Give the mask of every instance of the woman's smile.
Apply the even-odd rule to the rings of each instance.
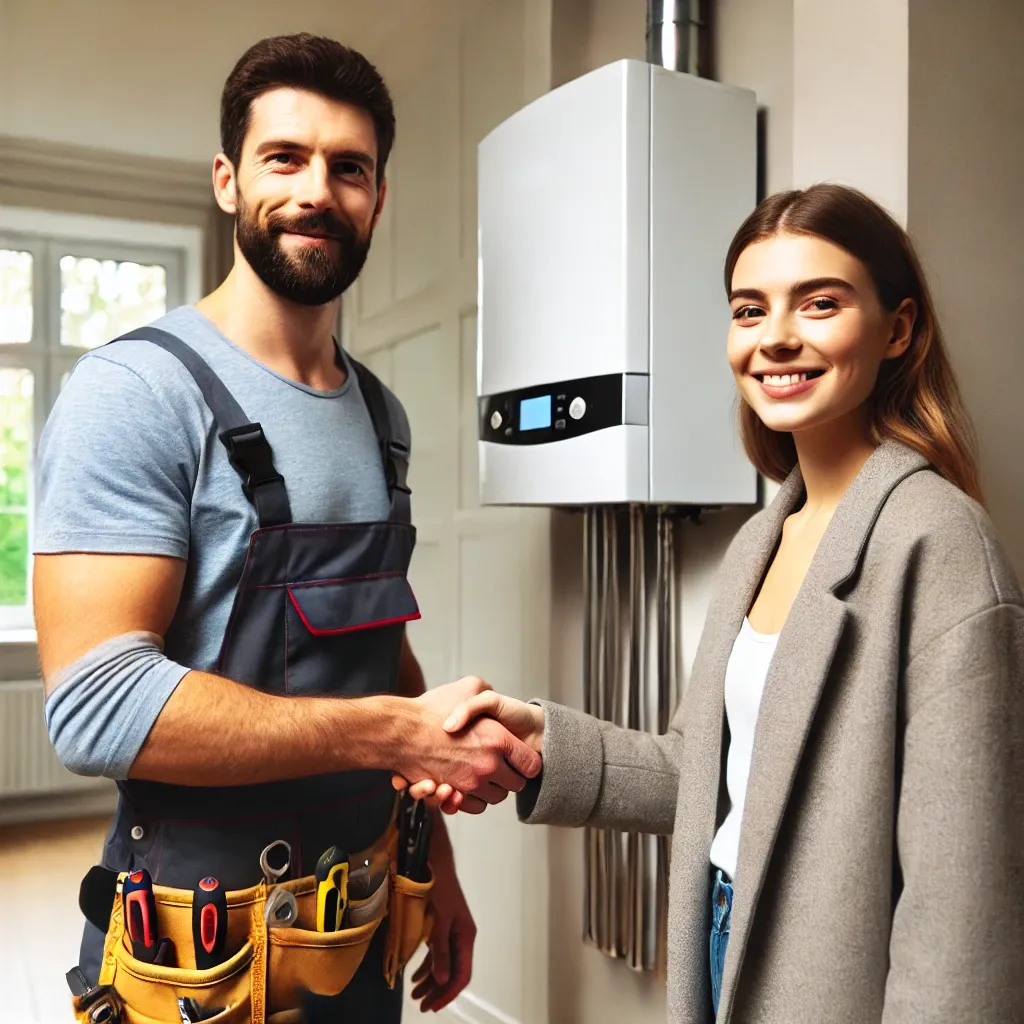
[[[813,389],[826,371],[822,369],[790,370],[786,372],[754,372],[750,375],[758,380],[764,393],[773,400],[784,400],[805,395]]]

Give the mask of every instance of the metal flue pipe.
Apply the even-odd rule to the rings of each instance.
[[[648,62],[673,70],[698,75],[707,75],[707,69],[702,66],[704,49],[701,43],[707,24],[705,6],[709,0],[647,0],[646,41],[646,58]]]

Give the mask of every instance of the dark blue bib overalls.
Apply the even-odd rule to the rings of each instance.
[[[415,543],[406,478],[409,451],[393,435],[382,386],[371,372],[351,359],[379,444],[390,500],[390,516],[379,523],[293,524],[285,481],[275,470],[271,448],[259,424],[252,424],[218,377],[190,346],[163,331],[146,326],[125,336],[152,342],[177,357],[193,376],[215,418],[214,428],[242,480],[242,488],[258,514],[217,663],[216,674],[276,695],[357,697],[397,691],[400,654],[406,622],[420,615],[406,575]],[[311,874],[321,853],[334,843],[349,851],[368,848],[387,830],[395,802],[388,771],[367,770],[317,775],[275,783],[221,787],[195,787],[134,780],[119,782],[118,810],[104,849],[104,866],[121,872],[146,867],[157,884],[191,890],[203,876],[214,875],[227,890],[246,888],[261,881],[260,852],[276,839],[285,839],[293,849],[289,878]],[[308,1020],[389,1024],[401,1020],[401,984],[390,990],[383,979],[382,954],[388,925],[385,920],[351,984],[336,998],[311,997]],[[102,933],[87,923],[80,963],[95,979],[102,954]]]

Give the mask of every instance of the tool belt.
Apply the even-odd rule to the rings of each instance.
[[[384,879],[366,899],[349,901],[344,921],[359,921],[336,931],[318,930],[318,880],[315,874],[269,885],[264,881],[250,888],[226,892],[226,934],[221,961],[209,969],[197,970],[193,939],[193,892],[154,884],[152,888],[158,934],[173,941],[177,967],[144,962],[133,956],[124,918],[123,890],[130,873],[120,872],[111,910],[98,986],[74,997],[75,1020],[84,1024],[176,1024],[196,1018],[212,1024],[290,1024],[301,1021],[304,994],[337,995],[351,982],[385,916],[390,918],[383,965],[387,984],[393,989],[403,969],[429,935],[433,922],[428,900],[434,883],[432,872],[426,870],[427,881],[414,881],[398,872],[399,825],[394,821],[376,846],[361,856],[388,860]],[[267,925],[267,905],[290,902],[284,892],[294,897],[295,922],[286,927]]]

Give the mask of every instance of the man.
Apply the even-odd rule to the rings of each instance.
[[[405,475],[409,449],[408,423],[399,401],[334,343],[337,301],[362,269],[386,195],[385,168],[396,125],[386,85],[365,58],[331,40],[303,35],[263,40],[243,55],[226,82],[221,107],[222,152],[212,166],[216,202],[235,219],[234,269],[214,293],[82,358],[65,386],[41,439],[34,601],[51,739],[69,769],[117,778],[121,797],[104,852],[104,865],[118,871],[147,868],[155,883],[190,889],[211,874],[228,890],[258,883],[260,850],[281,837],[292,845],[291,877],[308,875],[327,846],[363,851],[385,834],[394,805],[388,775],[439,780],[466,794],[472,810],[500,800],[539,771],[539,757],[495,721],[484,721],[453,739],[439,727],[452,707],[485,687],[471,678],[424,693],[423,676],[405,637],[405,622],[419,615],[405,576],[414,543]],[[445,830],[436,813],[430,856],[436,880],[430,953],[417,979],[425,1010],[442,1008],[468,983],[475,927],[457,879]],[[402,993],[382,980],[383,926],[353,980],[338,998],[306,1005],[310,1020],[398,1022]],[[81,966],[95,983],[103,947],[100,930],[87,924]]]

